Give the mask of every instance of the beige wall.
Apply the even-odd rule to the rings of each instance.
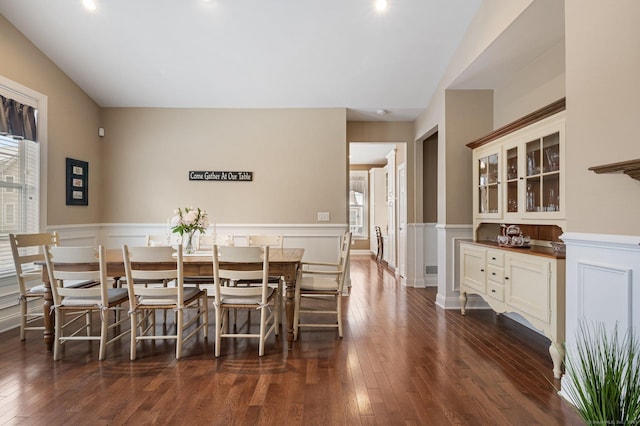
[[[104,192],[104,222],[164,222],[180,205],[206,208],[212,218],[221,223],[279,223],[284,224],[317,223],[317,211],[330,211],[331,223],[347,223],[347,203],[348,165],[346,135],[346,109],[188,109],[106,108],[103,113],[106,136],[102,140],[105,175],[110,178]],[[188,180],[189,170],[234,171],[252,171],[253,182],[205,182]]]
[[[424,191],[423,200],[424,204],[423,209],[423,223],[437,223],[437,205],[438,177],[438,137],[437,133],[427,138],[423,143],[423,187]]]
[[[531,63],[516,72],[494,89],[494,128],[499,128],[565,96],[566,91],[565,84],[565,46],[563,41],[555,45],[538,57]]]
[[[439,205],[439,222],[446,218],[444,223],[457,224],[467,224],[472,222],[472,191],[471,160],[472,150],[466,146],[467,143],[490,132],[493,128],[493,90],[447,90],[445,94],[446,134],[445,170],[446,174],[446,200],[444,216],[441,216],[443,207]]]
[[[531,4],[533,0],[513,0],[508,2],[493,0],[486,0],[481,4],[460,45],[454,54],[429,104],[421,115],[416,119],[414,140],[421,140],[437,131],[438,135],[438,154],[439,158],[438,177],[439,184],[438,199],[438,223],[447,223],[454,224],[471,223],[471,208],[472,199],[470,174],[468,179],[455,174],[454,169],[463,170],[462,173],[471,173],[471,153],[467,147],[465,152],[457,141],[452,149],[461,157],[457,159],[447,158],[450,152],[448,130],[453,128],[453,123],[445,123],[445,93],[455,79],[489,47],[500,34]],[[460,187],[454,185],[454,182],[460,182]],[[449,195],[455,198],[448,201]],[[421,185],[418,191],[423,192]]]
[[[617,0],[613,3],[594,0],[565,0],[566,34],[567,114],[566,122],[567,192],[567,231],[612,234],[640,235],[640,182],[619,174],[597,175],[587,169],[592,166],[640,158],[640,142],[638,134],[640,87],[640,27],[637,22],[640,15],[640,3],[636,0]]]
[[[396,155],[396,165],[406,163],[407,181],[407,219],[408,223],[413,223],[416,219],[416,207],[415,196],[416,186],[415,182],[414,147],[414,122],[350,122],[347,123],[347,140],[350,144],[351,142],[386,143],[398,143]]]
[[[45,148],[48,159],[45,166],[48,191],[47,202],[47,217],[43,222],[50,225],[99,223],[101,218],[103,174],[100,152],[101,142],[97,133],[100,126],[100,108],[72,81],[0,14],[0,58],[0,75],[38,92],[48,97],[48,129]],[[69,157],[89,162],[89,206],[66,206],[65,183],[65,157]]]

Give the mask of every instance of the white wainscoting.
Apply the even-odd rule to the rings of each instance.
[[[640,236],[606,235],[567,232],[560,237],[566,243],[566,349],[568,358],[576,351],[576,332],[581,322],[592,323],[604,323],[607,330],[612,330],[617,323],[619,332],[624,333],[633,328],[638,336],[640,328]],[[570,385],[569,377],[563,376],[561,390]],[[560,392],[567,399],[566,393]]]
[[[437,266],[438,257],[436,223],[412,223],[407,225],[406,276],[404,281],[406,286],[413,287],[422,288],[430,286],[437,286],[438,267]]]
[[[436,304],[445,309],[460,309],[459,290],[459,276],[458,252],[459,248],[457,242],[463,239],[473,239],[473,225],[451,225],[439,224],[435,226],[437,234],[438,244],[438,292],[436,298]]]
[[[304,261],[336,262],[339,256],[340,240],[348,225],[332,224],[216,224],[216,233],[221,234],[233,234],[237,245],[246,245],[246,235],[257,234],[280,234],[284,236],[284,247],[305,248]],[[166,223],[160,224],[126,224],[101,224],[49,226],[47,232],[58,231],[62,246],[75,246],[103,244],[108,248],[119,248],[124,244],[135,246],[145,244],[147,234],[166,234],[168,230]],[[0,294],[0,332],[19,326],[19,308],[17,296],[17,282],[13,285],[0,286],[4,290]],[[346,293],[352,282],[348,278],[345,288]],[[2,279],[15,281],[15,276],[2,278]],[[33,309],[38,309],[37,303],[33,302]],[[209,228],[208,233],[213,232],[213,227]]]

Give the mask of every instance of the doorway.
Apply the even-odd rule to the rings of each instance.
[[[351,202],[356,201],[360,198],[351,196],[357,193],[358,180],[362,178],[364,172],[367,177],[366,212],[364,213],[368,222],[366,234],[354,237],[354,242],[351,253],[376,255],[378,246],[375,227],[379,225],[383,238],[383,256],[382,261],[399,274],[401,270],[400,266],[405,263],[398,258],[406,252],[406,248],[399,249],[398,244],[406,244],[406,238],[401,238],[402,232],[399,228],[403,216],[406,223],[406,200],[402,203],[398,198],[401,190],[406,195],[406,179],[402,189],[398,187],[400,180],[398,174],[400,170],[405,170],[406,158],[406,143],[353,142],[349,144],[349,163],[350,175],[355,179],[350,179],[349,203],[350,211],[350,219],[354,218],[354,226],[361,223],[357,214],[360,207]],[[405,210],[401,213],[399,209]]]

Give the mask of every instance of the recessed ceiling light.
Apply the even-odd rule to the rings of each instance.
[[[83,0],[82,2],[85,8],[92,11],[96,10],[97,8],[96,2],[93,0]]]
[[[388,5],[387,0],[375,0],[375,7],[378,12],[382,12],[386,9]]]

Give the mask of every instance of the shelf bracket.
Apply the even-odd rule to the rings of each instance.
[[[590,167],[589,170],[593,171],[598,174],[607,173],[611,173],[622,172],[627,175],[631,178],[640,181],[640,159],[633,160],[597,166]]]

